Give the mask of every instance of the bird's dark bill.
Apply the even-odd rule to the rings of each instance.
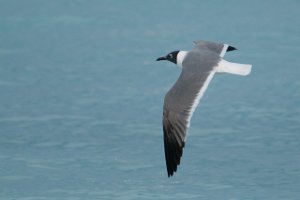
[[[167,60],[166,57],[160,57],[156,59],[156,61]]]

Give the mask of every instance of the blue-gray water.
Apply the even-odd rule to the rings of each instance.
[[[70,0],[34,1],[0,0],[0,199],[6,200],[91,199],[222,199],[230,200],[275,199],[300,199],[300,55],[300,11],[300,2],[296,0],[276,1],[216,1],[96,1]],[[180,69],[170,63],[156,62],[156,58],[176,49],[193,49],[192,41],[198,39],[227,42],[240,50],[225,54],[225,58],[233,62],[253,64],[252,74],[247,77],[220,75],[214,78],[193,117],[188,139],[180,167],[174,177],[168,179],[165,167],[161,122],[163,96],[179,76]]]

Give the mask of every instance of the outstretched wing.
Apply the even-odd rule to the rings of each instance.
[[[200,100],[207,88],[215,73],[214,68],[219,61],[216,54],[203,55],[200,51],[191,51],[187,56],[183,63],[183,67],[180,76],[174,86],[169,90],[164,99],[163,118],[164,145],[165,149],[165,157],[168,175],[168,176],[172,176],[177,169],[177,167],[180,163],[180,159],[183,153],[183,147],[184,149],[187,134],[187,130],[189,126],[191,118]]]
[[[236,48],[227,44],[218,43],[206,41],[200,40],[198,41],[194,41],[194,43],[196,46],[196,48],[202,49],[206,49],[214,52],[220,55],[220,57],[224,57],[224,56],[227,51],[231,51],[236,50]]]

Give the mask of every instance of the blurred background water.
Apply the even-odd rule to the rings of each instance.
[[[68,0],[36,1],[0,0],[0,199],[44,200],[53,199],[224,199],[232,200],[247,199],[300,199],[300,65],[300,24],[299,0],[276,1],[216,1],[150,1]],[[193,48],[192,41],[199,39],[224,42],[240,49],[226,54],[225,58],[231,62],[252,63],[253,73],[247,77],[220,75],[214,78],[193,117],[187,143],[181,165],[174,177],[168,179],[165,167],[161,120],[163,96],[179,76],[181,70],[170,63],[157,63],[155,59],[173,50]]]

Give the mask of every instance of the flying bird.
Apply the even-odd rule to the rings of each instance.
[[[207,88],[214,75],[217,73],[227,73],[245,76],[251,72],[251,65],[247,64],[241,64],[229,62],[223,59],[226,52],[236,50],[236,48],[227,44],[204,41],[195,41],[195,47],[190,51],[174,51],[162,57],[157,58],[157,61],[166,60],[178,65],[178,66],[182,68],[181,73],[177,81],[167,93],[164,98],[163,115],[162,119],[165,157],[168,177],[172,176],[176,171],[183,153],[183,149],[186,143],[187,133],[193,113],[198,105],[200,100]]]

